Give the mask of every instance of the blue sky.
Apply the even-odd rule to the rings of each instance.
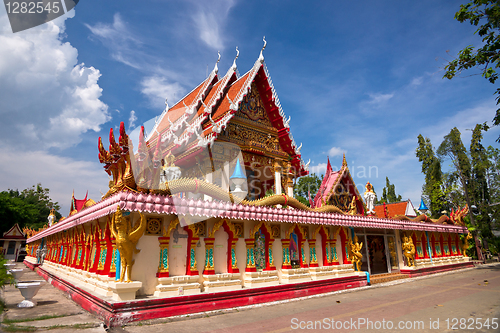
[[[494,86],[473,71],[453,80],[442,79],[445,64],[463,47],[481,43],[472,26],[453,20],[460,2],[440,1],[311,1],[246,1],[226,0],[206,2],[196,1],[86,1],[81,2],[65,16],[41,26],[12,34],[4,8],[0,8],[0,127],[0,190],[28,187],[38,182],[51,189],[52,197],[62,205],[62,215],[68,215],[72,190],[79,199],[87,192],[96,202],[107,189],[107,176],[98,161],[97,138],[102,135],[106,146],[109,127],[117,127],[122,120],[129,130],[162,113],[166,96],[171,105],[202,81],[217,61],[217,51],[221,51],[220,72],[224,74],[234,60],[236,45],[241,52],[236,64],[241,74],[249,70],[259,55],[264,34],[268,43],[264,56],[285,113],[291,116],[290,128],[297,143],[303,142],[302,153],[305,161],[311,159],[311,170],[323,173],[328,155],[333,166],[340,166],[344,151],[356,184],[361,191],[368,180],[380,195],[387,175],[398,193],[418,206],[424,177],[415,154],[418,133],[428,137],[436,147],[455,125],[461,130],[465,144],[469,144],[472,129],[476,123],[491,122],[495,111]],[[483,144],[498,147],[494,140],[500,133],[497,126],[486,133]]]

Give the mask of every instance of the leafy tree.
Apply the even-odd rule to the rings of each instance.
[[[441,163],[434,152],[434,150],[429,138],[425,138],[419,133],[418,140],[418,147],[416,150],[416,156],[422,164],[422,172],[425,176],[425,183],[422,189],[423,197],[424,201],[429,208],[431,215],[436,218],[440,216],[442,211],[448,209],[448,206],[444,189],[443,174],[441,170]]]
[[[482,37],[484,45],[476,50],[471,44],[458,53],[458,57],[450,62],[445,67],[446,71],[444,75],[445,78],[451,79],[465,70],[472,68],[478,68],[482,76],[489,80],[494,85],[498,78],[498,74],[496,70],[500,65],[500,5],[498,1],[490,0],[473,0],[466,4],[462,4],[459,11],[455,15],[455,19],[462,23],[466,21],[475,26],[479,26],[475,33]],[[495,126],[500,124],[500,109],[497,109],[496,114],[493,120]],[[500,104],[500,87],[495,91],[497,105]],[[500,142],[500,137],[496,140]]]
[[[56,209],[56,218],[58,219],[62,216],[58,211],[60,207],[57,202],[53,202],[50,198],[48,188],[43,188],[40,183],[22,191],[10,189],[6,191],[0,192],[0,232],[4,232],[11,228],[17,222],[21,228],[26,226],[37,229],[47,223],[47,218],[52,208]]]
[[[387,176],[386,179],[386,185],[383,189],[382,197],[377,202],[378,204],[387,203],[393,203],[398,202],[402,200],[402,196],[400,195],[396,195],[395,189],[395,185],[390,183],[390,182]]]
[[[320,178],[314,173],[308,176],[304,176],[300,178],[294,188],[294,197],[302,203],[310,207],[309,198],[309,192],[313,200],[315,196],[320,187],[323,177]]]

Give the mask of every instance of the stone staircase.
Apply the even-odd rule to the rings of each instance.
[[[387,273],[385,274],[379,274],[371,276],[370,277],[370,285],[372,285],[380,283],[388,282],[396,280],[408,278],[410,276],[406,274],[396,273]]]

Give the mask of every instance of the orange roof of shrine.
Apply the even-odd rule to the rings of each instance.
[[[393,218],[397,216],[417,217],[416,216],[411,200],[405,201],[394,203],[385,204],[388,212],[388,218]],[[384,205],[380,204],[374,206],[375,215],[380,218],[385,218]]]

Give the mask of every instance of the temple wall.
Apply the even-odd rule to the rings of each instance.
[[[136,248],[142,250],[134,256],[135,263],[133,267],[131,279],[135,281],[143,281],[142,287],[138,290],[138,294],[143,295],[151,295],[153,294],[157,283],[156,274],[158,268],[159,256],[158,236],[146,235],[140,238]]]
[[[315,246],[317,261],[319,267],[323,267],[323,261],[322,240],[322,236],[319,232],[316,236],[316,242]]]
[[[354,272],[352,265],[343,262],[344,247],[339,229],[329,226],[319,230],[317,225],[299,225],[297,230],[293,223],[264,223],[254,220],[225,220],[224,224],[215,219],[207,221],[204,228],[195,230],[192,225],[185,227],[177,226],[166,238],[163,233],[174,219],[172,215],[166,215],[160,218],[163,224],[162,233],[154,234],[145,233],[139,240],[137,246],[141,251],[134,255],[134,264],[131,277],[133,281],[140,281],[141,285],[136,291],[137,295],[153,295],[157,297],[164,297],[193,294],[204,292],[225,291],[289,283],[295,283],[357,275],[362,272]],[[106,216],[97,221],[50,236],[46,238],[48,253],[46,259],[46,267],[53,274],[63,277],[72,283],[104,297],[114,295],[113,286],[115,282],[115,275],[111,258],[113,240],[110,236]],[[436,251],[435,247],[440,247],[439,255],[432,254],[432,258],[415,258],[416,268],[405,266],[406,262],[402,253],[401,242],[402,233],[396,230],[395,237],[400,269],[433,269],[438,266],[457,265],[469,259],[462,257],[456,234],[429,232],[431,251]],[[269,268],[262,271],[247,267],[247,243],[252,237],[251,232],[260,222],[270,240],[273,262],[268,262]],[[288,246],[287,231],[299,232],[309,239],[303,239],[305,266],[300,268],[283,267],[283,245]],[[339,265],[332,265],[333,257],[326,266],[323,257],[329,246],[323,249],[323,232],[336,237],[335,244]],[[227,261],[231,254],[231,249],[227,242],[231,234],[234,238],[238,273],[231,273],[231,263]],[[205,271],[207,260],[207,249],[213,248],[213,270]],[[244,234],[239,238],[233,234],[235,225],[231,223],[243,224]],[[188,256],[188,250],[193,246],[196,263],[195,269]],[[416,236],[417,242],[423,242],[424,232],[404,232]],[[168,267],[162,270],[162,261],[160,256],[166,255],[168,248]],[[96,234],[96,225],[100,228],[99,240],[93,240],[88,236]],[[139,214],[131,213],[131,219],[138,224]],[[213,238],[209,238],[216,221],[219,222]],[[314,244],[316,263],[311,256],[311,248]],[[61,247],[68,252],[67,260],[61,253]],[[36,249],[40,241],[28,244]],[[362,253],[365,257],[367,244],[363,244]],[[102,261],[101,268],[97,270],[97,261]],[[36,251],[30,251],[32,261]],[[152,220],[156,217],[146,216]]]
[[[214,234],[215,238],[214,245],[214,264],[215,274],[223,273],[227,273],[227,266],[228,246],[227,241],[228,243],[228,234],[221,228]]]
[[[342,253],[344,252],[342,249],[341,235],[340,237],[339,233],[336,237],[336,246],[335,244],[338,260],[338,261],[340,265],[344,264],[343,259]]]

